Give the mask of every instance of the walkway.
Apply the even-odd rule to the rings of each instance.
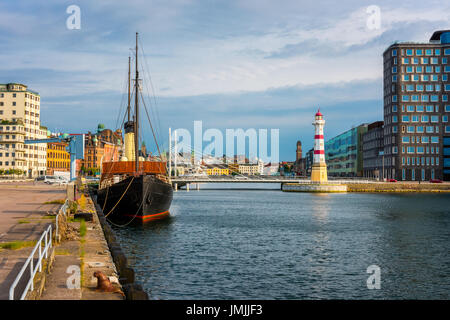
[[[0,243],[19,241],[33,241],[38,239],[44,230],[53,220],[46,215],[50,212],[56,212],[60,206],[59,204],[44,204],[44,202],[65,198],[65,187],[48,185],[40,182],[34,185],[33,182],[20,182],[18,183],[4,183],[0,184]],[[9,289],[16,276],[32,249],[30,246],[25,248],[16,250],[6,249],[0,249],[0,300],[8,299]]]

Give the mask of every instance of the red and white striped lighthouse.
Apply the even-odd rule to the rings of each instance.
[[[318,182],[327,182],[327,169],[325,160],[324,141],[324,135],[323,130],[325,122],[322,114],[319,109],[315,115],[315,119],[313,123],[315,128],[314,145],[313,166],[312,164],[311,180]]]

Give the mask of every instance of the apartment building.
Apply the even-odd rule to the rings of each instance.
[[[17,83],[8,83],[6,84],[0,84],[0,171],[5,172],[12,170],[17,170],[29,177],[34,177],[45,174],[46,170],[47,143],[31,144],[24,145],[25,140],[45,139],[47,136],[47,128],[40,125],[40,94],[29,89],[26,85]]]
[[[384,135],[385,177],[400,180],[420,180],[439,179],[450,180],[450,126],[448,119],[450,112],[450,104],[449,100],[450,86],[449,78],[450,70],[450,30],[442,30],[434,32],[428,43],[415,43],[409,42],[395,43],[388,47],[383,54],[384,68]]]

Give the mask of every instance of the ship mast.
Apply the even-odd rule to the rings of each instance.
[[[128,115],[127,120],[129,123],[130,119],[130,113],[131,95],[131,91],[130,93],[131,88],[130,69],[131,62],[131,58],[129,55],[128,68],[128,97],[127,114]]]
[[[139,84],[138,79],[139,81],[138,60],[138,34],[136,31],[136,37],[135,58],[135,138],[135,172],[137,173],[139,170],[139,107],[138,103],[139,88]]]

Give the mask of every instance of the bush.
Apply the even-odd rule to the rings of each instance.
[[[77,212],[78,206],[77,202],[71,202],[70,207],[70,213],[75,214]]]
[[[81,210],[85,210],[86,206],[87,200],[84,194],[82,194],[80,198],[77,200],[77,204],[80,206]]]

